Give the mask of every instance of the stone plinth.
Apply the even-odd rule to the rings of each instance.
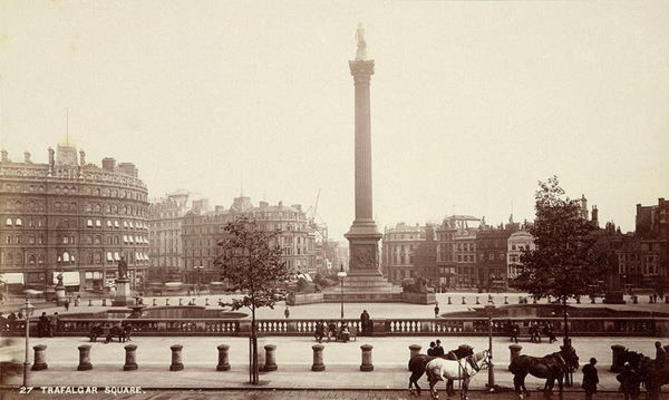
[[[117,286],[115,295],[112,302],[112,306],[131,306],[136,305],[130,288],[130,282],[127,278],[117,279],[116,286]]]

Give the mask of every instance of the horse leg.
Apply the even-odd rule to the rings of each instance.
[[[464,400],[468,400],[468,389],[469,379],[464,379],[462,384],[461,395],[461,399]]]
[[[557,381],[558,381],[559,397],[560,400],[563,400],[563,376],[558,376]]]
[[[452,379],[448,379],[446,384],[446,388],[448,396],[452,396],[455,394],[454,389],[454,382]]]

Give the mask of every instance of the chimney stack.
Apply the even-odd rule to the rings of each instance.
[[[593,205],[592,210],[591,216],[591,220],[594,226],[598,228],[599,228],[598,215],[598,210],[596,205]]]
[[[27,163],[32,163],[31,158],[31,153],[27,151],[25,151],[24,154],[24,162]]]
[[[84,167],[86,163],[85,158],[86,154],[84,150],[80,150],[79,152],[80,166]]]

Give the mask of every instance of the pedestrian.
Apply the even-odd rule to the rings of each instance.
[[[64,307],[66,312],[70,310],[69,309],[70,301],[68,297],[64,302]]]
[[[320,343],[321,343],[323,338],[325,335],[325,322],[323,321],[318,321],[316,324],[315,337],[319,344]]]
[[[42,315],[39,317],[38,322],[38,333],[40,337],[50,336],[50,331],[49,333],[50,327],[49,318],[47,317],[46,312],[42,312]]]
[[[582,387],[585,392],[585,400],[592,400],[593,394],[597,392],[597,385],[599,382],[597,370],[595,367],[597,361],[595,358],[591,358],[589,364],[586,364],[582,369],[583,376]]]
[[[362,332],[363,335],[368,335],[369,333],[369,329],[370,317],[367,311],[368,310],[363,310],[363,311],[360,316],[360,320]]]
[[[443,357],[445,354],[444,348],[442,347],[441,342],[438,338],[435,343],[434,354],[434,355],[439,357]]]
[[[333,337],[336,341],[337,337],[337,330],[336,325],[334,321],[330,321],[328,324],[328,332],[327,330],[328,341],[330,341]]]
[[[15,313],[13,312],[11,312],[7,318],[10,331],[11,330],[15,329],[17,317]]]
[[[290,316],[290,311],[288,306],[286,306],[284,311],[284,315],[287,320]]]
[[[0,313],[0,333],[4,333],[9,330],[9,322],[7,318],[6,319],[1,311]]]
[[[656,360],[658,364],[663,365],[666,357],[666,352],[662,347],[662,346],[661,342],[657,341],[655,343],[656,352],[656,356],[655,360]]]
[[[79,305],[81,301],[81,297],[79,293],[78,293],[75,299],[75,306],[79,306]]]
[[[616,378],[621,384],[620,390],[623,391],[625,400],[637,400],[640,392],[639,388],[641,381],[639,374],[631,368],[630,362],[625,362],[623,371],[619,374]]]
[[[434,312],[435,318],[437,318],[439,314],[440,309],[438,305],[438,303],[436,303],[434,308]]]
[[[58,312],[55,312],[51,318],[49,318],[49,323],[50,327],[49,336],[52,337],[56,336],[57,334],[59,322],[59,317]]]
[[[430,342],[429,347],[427,351],[427,355],[430,356],[435,356],[435,351],[436,343],[434,342]]]

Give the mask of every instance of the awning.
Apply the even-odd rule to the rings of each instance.
[[[3,273],[1,274],[0,275],[0,281],[1,281],[7,284],[23,284],[24,282],[24,278],[23,273]]]
[[[75,271],[69,271],[67,272],[62,272],[63,276],[63,284],[66,286],[76,286],[80,285],[79,272]],[[57,277],[59,273],[60,272],[53,272],[53,284],[57,283]]]

